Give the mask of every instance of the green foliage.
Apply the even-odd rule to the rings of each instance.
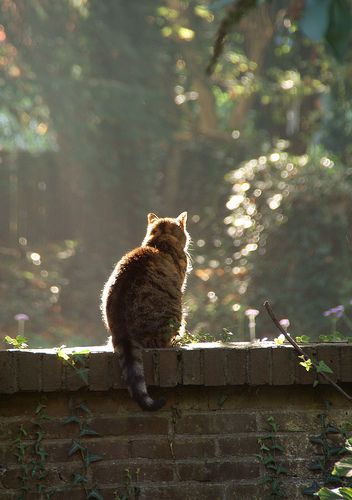
[[[5,342],[10,345],[17,349],[23,349],[28,347],[27,341],[28,343],[28,338],[25,337],[21,335],[18,335],[14,338],[13,338],[9,336],[5,336],[4,339]]]
[[[95,455],[89,451],[89,443],[85,440],[81,442],[81,437],[93,436],[97,436],[100,434],[90,427],[92,416],[91,411],[85,402],[76,403],[72,400],[70,400],[70,414],[62,424],[65,425],[72,423],[76,424],[78,427],[79,433],[76,439],[73,439],[70,447],[67,453],[68,457],[78,454],[82,460],[83,470],[75,471],[72,473],[70,486],[80,486],[84,489],[87,499],[101,500],[103,497],[99,489],[98,485],[92,482],[90,467],[92,463],[100,461],[104,458],[99,455]]]
[[[337,472],[336,465],[344,461],[345,459],[339,460],[335,457],[339,457],[347,452],[350,441],[351,440],[347,439],[346,445],[340,444],[341,438],[346,439],[348,431],[342,426],[339,428],[329,422],[326,414],[319,414],[320,434],[311,437],[310,441],[316,448],[317,459],[309,466],[310,470],[315,471],[318,476],[319,482],[317,480],[311,485],[302,491],[303,494],[309,496],[317,496],[324,499],[337,498],[348,498],[344,496],[332,496],[346,493],[340,492],[340,487],[336,488],[337,485],[350,488],[351,484],[343,478],[346,470],[341,469],[342,474]],[[333,461],[335,461],[335,466],[331,473]],[[333,489],[327,488],[333,484]],[[346,467],[349,461],[346,458]]]
[[[288,473],[287,468],[283,466],[280,460],[278,460],[278,454],[280,455],[285,452],[284,448],[279,442],[277,436],[277,425],[273,417],[269,416],[267,420],[270,430],[271,431],[266,434],[257,440],[260,448],[260,454],[257,455],[258,460],[265,466],[266,474],[263,479],[263,484],[267,486],[270,497],[280,497],[284,498],[285,494],[280,476]]]

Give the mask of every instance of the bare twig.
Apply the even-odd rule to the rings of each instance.
[[[227,13],[221,22],[217,32],[213,50],[213,55],[207,67],[206,72],[209,76],[212,74],[215,66],[223,50],[225,39],[229,32],[232,26],[240,21],[245,14],[254,7],[256,6],[256,0],[234,0],[234,2],[228,9]]]
[[[264,305],[270,317],[275,325],[279,330],[285,337],[289,343],[293,346],[298,355],[302,357],[306,361],[310,359],[304,352],[294,339],[289,335],[279,322],[275,315],[269,302],[265,300]],[[347,399],[352,403],[352,397],[348,394],[337,384],[324,372],[319,372],[319,374],[339,392]],[[316,369],[314,362],[313,364],[314,368]]]

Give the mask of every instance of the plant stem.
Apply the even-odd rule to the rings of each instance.
[[[270,317],[275,325],[288,341],[295,349],[299,356],[303,356],[304,360],[306,361],[311,358],[306,355],[302,349],[297,343],[285,330],[280,324],[273,311],[269,302],[265,300],[264,305]],[[318,373],[347,399],[352,403],[352,397],[348,394],[337,384],[336,384],[325,372]],[[316,368],[315,364],[313,363],[314,368]]]

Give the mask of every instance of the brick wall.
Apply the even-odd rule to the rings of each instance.
[[[313,375],[299,366],[294,352],[289,346],[271,347],[250,347],[238,344],[225,345],[204,344],[179,349],[145,351],[145,371],[151,394],[166,396],[167,406],[155,414],[142,412],[130,398],[120,378],[120,371],[115,356],[104,348],[91,348],[90,354],[77,360],[74,367],[58,358],[53,350],[0,351],[0,500],[49,498],[58,499],[183,499],[269,499],[269,485],[266,490],[261,482],[269,470],[256,457],[260,452],[258,440],[267,434],[270,427],[267,417],[272,417],[277,426],[274,439],[285,451],[277,451],[274,463],[286,466],[287,472],[279,476],[286,498],[304,498],[300,492],[303,486],[307,486],[322,473],[309,469],[321,451],[309,440],[320,432],[323,414],[327,415],[326,421],[339,427],[351,417],[351,405],[330,386],[322,384],[312,389]],[[335,344],[312,346],[306,351],[315,352],[334,370],[334,377],[348,392],[352,393],[352,345]]]

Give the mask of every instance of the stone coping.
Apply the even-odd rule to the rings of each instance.
[[[259,342],[255,344],[234,342],[234,343],[212,343],[190,344],[182,347],[166,349],[145,349],[144,354],[144,363],[146,380],[148,385],[163,387],[190,386],[261,386],[265,385],[274,386],[300,385],[313,384],[315,377],[313,371],[307,372],[299,363],[296,352],[289,344],[277,346],[272,342]],[[117,358],[109,346],[93,346],[87,347],[65,348],[65,352],[73,359],[72,354],[88,348],[90,353],[81,357],[74,367],[57,356],[57,349],[12,349],[0,351],[0,393],[8,394],[26,391],[38,392],[75,391],[82,389],[93,391],[104,391],[124,388]],[[340,343],[308,344],[301,347],[308,356],[315,355],[319,360],[323,360],[333,370],[332,379],[341,383],[352,383],[352,344]]]

